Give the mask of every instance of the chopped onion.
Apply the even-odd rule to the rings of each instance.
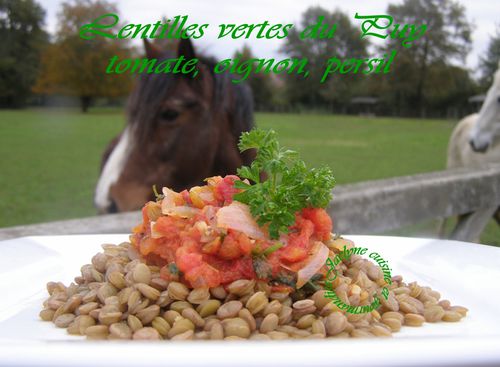
[[[217,227],[217,221],[216,214],[219,209],[219,208],[214,206],[208,205],[207,205],[202,209],[202,213],[205,217],[208,223],[209,228],[210,227]]]
[[[319,241],[316,241],[313,246],[312,251],[312,255],[310,255],[305,266],[300,269],[297,273],[297,281],[296,285],[297,289],[301,288],[304,285],[324,266],[329,255],[329,248]]]
[[[196,214],[201,213],[199,209],[188,206],[174,206],[174,207],[167,209],[164,213],[162,210],[162,213],[166,215],[184,218],[191,218],[195,216]]]
[[[151,234],[151,238],[159,238],[163,237],[163,234],[162,234],[156,230],[156,223],[155,221],[151,221],[150,224]]]
[[[230,205],[220,208],[216,214],[217,220],[217,227],[221,228],[237,230],[245,234],[249,237],[255,239],[266,239],[265,235],[251,214],[248,206],[242,203],[235,201],[233,201]]]
[[[165,187],[163,187],[162,191],[164,196],[163,201],[162,199],[161,206],[162,214],[167,214],[168,211],[172,208],[176,206],[176,201],[180,195],[172,190],[169,189]]]

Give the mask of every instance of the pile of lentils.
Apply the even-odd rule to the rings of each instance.
[[[297,293],[279,292],[273,291],[267,282],[251,280],[237,280],[224,287],[190,289],[181,282],[164,280],[160,276],[160,267],[147,265],[130,243],[125,242],[118,245],[102,245],[104,251],[95,255],[90,264],[84,265],[79,276],[68,287],[59,282],[48,282],[47,287],[49,295],[40,314],[41,320],[52,321],[58,328],[66,328],[69,334],[86,336],[87,339],[180,340],[238,340],[305,339],[379,337],[390,337],[404,326],[419,327],[425,322],[456,322],[465,316],[468,310],[464,307],[451,305],[448,300],[440,300],[440,294],[428,287],[423,287],[414,282],[406,285],[401,276],[393,276],[388,299],[380,296],[381,306],[376,310],[362,314],[351,314],[341,310],[324,296],[325,291],[321,289],[298,300]],[[381,269],[370,261],[354,254],[349,261],[339,264],[339,275],[333,283],[336,293],[346,304],[360,305],[374,289],[380,291],[385,284]],[[331,248],[331,257],[340,250]]]

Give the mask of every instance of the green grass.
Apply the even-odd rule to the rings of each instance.
[[[373,118],[346,116],[315,115],[258,114],[257,119],[258,125],[265,128],[271,127],[278,131],[282,144],[300,151],[307,163],[314,165],[327,164],[332,168],[339,184],[398,176],[444,169],[445,167],[447,143],[453,127],[453,122],[441,120],[430,120],[382,118]]]
[[[95,109],[85,116],[76,110],[58,109],[33,109],[17,111],[0,111],[0,211],[0,227],[95,215],[92,203],[94,186],[97,180],[101,155],[108,142],[122,129],[125,119],[121,110]],[[312,165],[329,164],[332,168],[339,184],[398,176],[444,169],[447,143],[454,125],[453,121],[392,118],[375,118],[305,114],[256,114],[256,120],[259,127],[274,128],[279,133],[282,144],[300,151],[306,162]],[[414,235],[432,234],[433,224],[425,223],[392,232],[397,234]],[[481,242],[500,245],[500,228],[491,222],[482,238]]]
[[[124,119],[118,111],[94,112],[84,116],[76,111],[43,109],[44,110],[0,111],[0,198],[0,226],[9,226],[68,218],[74,218],[96,214],[92,203],[93,191],[98,175],[101,154],[110,138],[121,130]]]

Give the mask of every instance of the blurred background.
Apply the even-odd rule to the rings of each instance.
[[[115,2],[88,0],[0,0],[0,227],[96,215],[92,195],[99,173],[101,156],[108,142],[122,130],[125,124],[125,105],[135,77],[127,74],[109,75],[104,72],[110,57],[143,57],[142,43],[138,40],[110,41],[101,37],[87,42],[78,36],[78,28],[105,13],[119,13],[121,23],[151,23],[177,15],[188,15],[190,23],[210,23],[209,30],[204,37],[194,42],[196,49],[207,55],[222,59],[241,55],[241,59],[300,57],[309,59],[310,78],[304,79],[292,75],[252,74],[247,81],[254,93],[256,126],[276,129],[283,144],[300,152],[307,163],[316,166],[327,163],[333,170],[339,184],[421,173],[445,169],[447,145],[452,131],[460,119],[480,109],[500,58],[500,26],[498,1],[478,0],[390,0],[345,2],[341,1],[255,1],[248,3],[225,1],[125,1]],[[373,38],[360,39],[360,23],[353,18],[356,11],[362,15],[391,14],[396,23],[430,24],[426,35],[412,47],[399,52],[389,75],[334,75],[324,84],[319,83],[326,59],[331,58],[372,57],[400,47],[400,42],[388,40],[375,43]],[[271,23],[294,23],[292,34],[284,40],[272,39],[218,40],[217,33],[219,23],[258,23],[265,20]],[[293,34],[314,23],[318,16],[324,16],[328,23],[337,23],[339,27],[333,39],[306,41],[298,40]],[[390,233],[406,235],[435,235],[435,222],[429,221]],[[492,220],[481,237],[481,242],[500,246],[500,227]],[[170,42],[159,41],[157,46],[172,47]]]

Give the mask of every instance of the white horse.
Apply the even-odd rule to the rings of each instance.
[[[477,166],[483,163],[494,162],[500,163],[500,62],[499,69],[495,74],[493,84],[488,91],[484,102],[479,112],[468,116],[461,120],[453,131],[448,148],[448,159],[447,166],[448,168]]]
[[[448,148],[447,168],[468,167],[474,167],[486,163],[500,163],[500,61],[499,67],[494,76],[493,84],[488,91],[485,99],[479,113],[470,115],[462,119],[455,128],[451,136]],[[496,212],[495,218],[500,225],[500,207]]]

